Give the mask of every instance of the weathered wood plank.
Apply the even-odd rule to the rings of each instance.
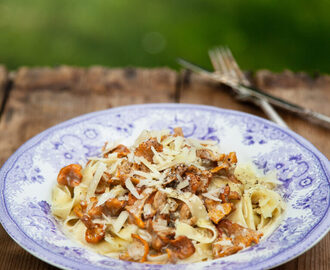
[[[49,68],[22,68],[17,72],[6,108],[0,126],[0,165],[26,140],[47,128],[53,125],[76,116],[93,111],[100,110],[122,105],[157,102],[174,102],[176,82],[176,72],[165,68],[151,69],[108,69],[100,67],[94,67],[87,69],[67,67],[60,67],[55,69]],[[0,257],[0,269],[55,269],[26,252],[8,237],[0,225]]]
[[[279,74],[275,74],[268,71],[258,71],[254,79],[254,83],[259,87],[274,95],[278,96],[327,115],[330,115],[330,108],[329,104],[330,98],[330,76],[323,76],[313,79],[309,76],[305,74],[296,74],[287,71]],[[180,90],[180,102],[185,103],[193,103],[210,105],[247,112],[260,116],[265,117],[264,113],[254,105],[245,103],[238,103],[230,94],[231,90],[226,87],[216,83],[206,80],[199,75],[183,73],[182,86]],[[273,268],[277,270],[327,270],[330,266],[330,257],[329,253],[330,241],[330,233],[323,240],[309,251],[295,259],[281,266]],[[294,131],[301,135],[310,141],[324,154],[328,157],[330,156],[329,130],[307,122],[294,115],[279,110],[280,114],[290,127]]]
[[[0,224],[0,254],[1,258],[0,263],[0,269],[7,269],[5,270],[19,269],[24,270],[22,269],[30,270],[28,269],[43,270],[54,270],[58,268],[52,266],[38,259],[23,249],[13,241],[10,237],[5,231]]]
[[[257,86],[274,95],[288,100],[292,102],[306,107],[330,116],[330,108],[329,104],[330,98],[330,76],[322,76],[314,80],[304,74],[298,74],[295,81],[295,74],[289,72],[285,72],[280,74],[274,74],[267,71],[256,72],[256,76],[254,81]],[[223,85],[210,81],[196,74],[189,75],[183,75],[184,77],[180,93],[180,102],[185,103],[207,104],[224,108],[238,110],[254,114],[262,117],[266,117],[264,113],[259,108],[252,104],[246,103],[238,103],[231,94],[231,90]],[[330,145],[328,142],[329,130],[308,122],[298,116],[279,110],[279,113],[287,123],[291,129],[313,143],[322,153],[328,157],[330,156]]]
[[[265,117],[258,107],[250,104],[239,103],[229,94],[230,90],[218,84],[207,81],[195,75],[188,73],[181,74],[179,81],[176,72],[168,69],[107,69],[102,67],[82,68],[60,67],[58,68],[21,68],[16,74],[10,96],[0,123],[0,166],[14,151],[22,143],[39,132],[55,124],[84,113],[122,105],[130,104],[156,102],[173,102],[177,100],[181,102],[190,103],[206,104],[243,111]],[[322,76],[314,79],[304,74],[294,74],[289,72],[275,74],[264,71],[259,71],[253,80],[257,85],[274,94],[323,113],[330,115],[329,97],[330,93],[330,81],[329,76]],[[55,269],[32,256],[13,242],[0,225],[0,257],[0,269]],[[304,270],[329,269],[329,259],[330,234],[317,245],[309,251],[296,259],[274,269],[283,270],[300,269]],[[328,131],[281,111],[282,115],[292,129],[307,138],[326,155],[330,156],[330,150],[326,140]],[[181,85],[180,93],[176,93],[177,85]],[[2,72],[0,67],[0,85]],[[0,98],[3,91],[0,86]]]
[[[253,105],[249,104],[243,104],[236,101],[232,94],[232,90],[230,88],[216,82],[208,80],[204,77],[195,74],[188,71],[183,71],[181,75],[182,77],[182,81],[180,89],[180,103],[202,104],[206,105],[210,105],[223,108],[230,109],[238,110],[255,114],[260,116],[264,116],[263,112]]]
[[[329,270],[330,266],[330,258],[329,254],[330,240],[330,234],[326,235],[317,245],[305,253],[301,255],[297,258],[287,263],[272,269],[276,270]]]
[[[330,116],[330,76],[326,75],[320,76],[314,79],[304,73],[295,74],[289,71],[278,74],[271,73],[268,71],[257,71],[255,79],[255,84],[261,88],[274,95],[282,98],[291,102],[313,110],[324,114]],[[325,156],[330,157],[329,131],[330,130],[311,123],[295,115],[280,110],[281,115],[292,130],[304,137],[317,147]]]
[[[330,257],[329,253],[330,241],[330,235],[328,232],[328,234],[322,241],[309,251],[301,256],[297,258],[298,264],[298,265],[297,269],[301,269],[306,270],[312,269],[325,270],[329,270],[330,266]]]
[[[93,67],[88,69],[64,67],[54,69],[46,68],[20,69],[16,75],[10,97],[0,125],[0,140],[7,143],[0,143],[0,165],[13,153],[16,148],[28,139],[40,132],[53,125],[81,114],[123,105],[143,103],[162,102],[174,102],[176,82],[176,72],[165,68],[153,69],[108,69],[100,67]]]

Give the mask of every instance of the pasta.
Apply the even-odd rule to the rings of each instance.
[[[198,262],[228,256],[259,242],[260,238],[268,236],[278,225],[284,213],[285,205],[281,197],[274,189],[278,183],[275,175],[258,176],[254,167],[250,164],[237,164],[236,152],[226,154],[220,153],[219,148],[213,141],[200,140],[184,137],[181,128],[176,128],[173,135],[168,130],[158,131],[143,131],[130,148],[121,144],[112,146],[107,144],[103,147],[102,157],[91,157],[83,169],[79,164],[71,164],[61,169],[52,192],[52,214],[60,219],[67,234],[87,246],[102,254],[120,259],[144,263],[185,263]]]

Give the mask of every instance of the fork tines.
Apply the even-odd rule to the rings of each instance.
[[[223,47],[221,46],[209,51],[209,55],[213,65],[220,75],[222,75],[231,79],[231,80],[235,80],[238,83],[242,83],[248,86],[250,86],[250,82],[248,81],[243,73],[239,67],[236,61],[229,48],[227,47]]]

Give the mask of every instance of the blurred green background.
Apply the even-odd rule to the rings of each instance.
[[[0,61],[12,70],[22,65],[56,65],[63,64],[85,66],[93,65],[120,66],[167,66],[179,68],[174,59],[182,57],[210,68],[207,50],[217,45],[224,44],[229,46],[244,69],[253,70],[265,68],[277,71],[288,69],[299,71],[330,73],[329,57],[330,43],[330,0],[273,1],[269,0],[198,0],[135,1],[127,0],[0,0]]]

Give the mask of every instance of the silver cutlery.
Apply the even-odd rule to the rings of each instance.
[[[247,86],[251,86],[250,82],[240,68],[232,54],[229,48],[225,47],[219,47],[209,51],[209,56],[211,60],[212,64],[214,68],[218,74],[228,78],[228,80],[233,80],[243,84]],[[268,102],[266,99],[262,98],[263,99],[256,98],[251,96],[249,99],[251,101],[261,108],[269,118],[280,126],[288,128],[288,127],[282,118]],[[249,97],[248,93],[243,89],[237,89],[238,93],[238,98],[243,99],[243,100]]]
[[[206,78],[211,79],[229,86],[234,90],[237,95],[239,99],[247,100],[251,100],[251,98],[256,98],[260,100],[265,100],[269,103],[273,105],[296,114],[302,117],[307,119],[312,122],[319,124],[325,127],[330,129],[330,117],[325,115],[300,106],[287,101],[269,94],[257,88],[250,86],[244,84],[227,76],[220,75],[216,73],[211,72],[199,66],[180,58],[177,62],[183,67],[201,75]]]

